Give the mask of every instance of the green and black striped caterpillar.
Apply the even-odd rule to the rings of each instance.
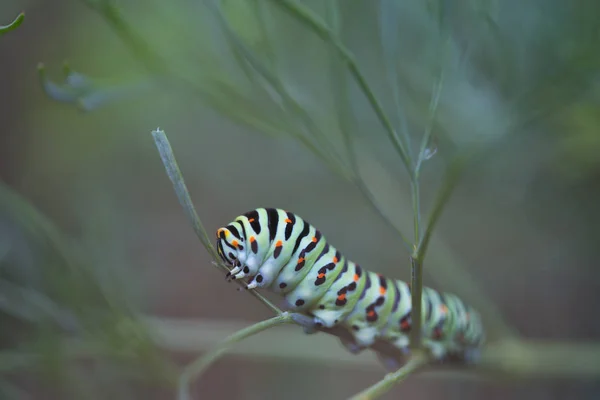
[[[265,288],[283,295],[291,311],[305,317],[302,323],[307,331],[313,328],[329,328],[340,327],[350,333],[350,340],[341,341],[353,353],[372,346],[376,341],[384,341],[405,354],[408,350],[411,321],[411,293],[409,285],[403,281],[390,279],[374,272],[367,271],[345,257],[325,240],[321,232],[301,218],[287,211],[271,208],[260,208],[248,212],[236,218],[233,222],[217,231],[217,247],[220,257],[232,268],[227,275],[232,279],[248,279],[248,288]],[[469,361],[476,357],[484,336],[479,314],[453,294],[438,292],[425,286],[422,298],[423,319],[422,326],[422,342],[424,347],[430,350],[433,357],[441,361],[450,356]]]

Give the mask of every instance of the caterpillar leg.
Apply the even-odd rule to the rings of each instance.
[[[314,318],[303,314],[297,313],[292,313],[291,316],[293,321],[297,323],[302,326],[305,333],[308,334],[313,334],[317,332],[320,325],[316,322]]]
[[[244,263],[238,261],[236,266],[230,271],[229,276],[231,279],[236,280],[242,279],[248,276],[255,276],[258,269],[260,262],[255,258],[251,257]]]
[[[403,363],[400,362],[396,357],[380,352],[375,351],[375,354],[378,359],[381,363],[386,371],[391,373],[397,370],[402,367]]]
[[[359,345],[358,343],[353,340],[352,340],[345,338],[340,337],[340,341],[343,346],[351,353],[353,354],[357,354],[364,350],[367,347]]]
[[[481,356],[481,349],[479,348],[467,348],[465,349],[464,350],[464,359],[467,364],[472,365],[479,363]]]
[[[435,360],[439,361],[443,361],[446,358],[447,354],[447,348],[445,344],[443,343],[424,340],[423,343],[424,345],[429,351]]]
[[[361,329],[352,332],[354,337],[355,342],[363,348],[371,346],[376,341],[378,334],[377,328],[368,326],[370,327],[364,327]]]
[[[235,275],[242,269],[241,264],[239,261],[235,261],[233,265],[233,267],[226,275],[226,280],[228,280],[235,279]]]
[[[257,274],[251,281],[248,285],[248,289],[252,289],[256,288],[267,287],[271,285],[277,276],[282,266],[274,260],[270,262],[265,262],[258,270]]]

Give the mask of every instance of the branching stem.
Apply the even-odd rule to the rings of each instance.
[[[387,374],[383,379],[365,390],[350,398],[350,400],[370,400],[378,398],[393,388],[398,383],[428,364],[429,360],[425,354],[421,353],[415,353],[413,357],[400,369],[392,373]]]
[[[225,339],[210,351],[186,367],[180,376],[178,386],[178,400],[190,400],[190,384],[209,366],[223,356],[230,347],[243,340],[270,328],[283,324],[294,323],[290,314],[285,312],[280,315],[257,323],[246,328],[238,331]]]
[[[413,170],[410,157],[408,153],[379,101],[368,84],[366,79],[355,60],[353,54],[345,47],[322,19],[307,7],[294,0],[276,0],[275,4],[282,7],[293,16],[313,30],[319,37],[332,43],[349,69],[359,86],[367,98],[377,116],[384,128],[395,149],[398,153],[408,173],[412,176]]]
[[[331,78],[333,89],[334,101],[338,118],[338,124],[342,135],[342,139],[349,162],[349,167],[352,173],[351,181],[360,191],[366,199],[370,202],[372,207],[380,216],[400,237],[403,243],[408,250],[412,252],[413,244],[393,222],[386,214],[365,182],[361,175],[357,160],[357,156],[352,135],[353,130],[356,123],[348,99],[348,94],[346,88],[346,71],[343,67],[343,63],[336,51],[331,54]],[[328,21],[332,26],[332,34],[338,36],[341,22],[337,13],[337,3],[329,3],[328,14]],[[331,42],[331,47],[335,46]]]
[[[454,159],[449,166],[443,183],[434,202],[433,208],[424,231],[423,237],[418,243],[416,251],[416,259],[422,263],[424,259],[429,242],[435,226],[440,216],[444,206],[446,205],[463,172],[468,160],[470,160],[472,153],[470,152],[465,152]]]

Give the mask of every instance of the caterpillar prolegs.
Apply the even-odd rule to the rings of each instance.
[[[357,264],[347,259],[335,248],[329,244],[319,230],[298,216],[284,210],[271,208],[260,208],[248,212],[236,218],[233,222],[217,231],[217,247],[220,257],[232,267],[228,275],[233,279],[248,278],[248,288],[266,288],[284,296],[290,311],[304,317],[302,323],[308,331],[313,327],[333,328],[340,327],[348,332],[350,340],[346,339],[341,341],[350,351],[357,352],[372,345],[377,341],[383,341],[404,353],[408,352],[409,334],[411,327],[411,292],[408,284],[364,269]],[[422,345],[430,351],[432,356],[441,361],[451,356],[469,361],[476,355],[484,336],[479,314],[453,294],[442,293],[424,286],[422,298]]]

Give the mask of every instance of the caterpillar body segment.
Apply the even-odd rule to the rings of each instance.
[[[341,254],[336,248],[329,244],[319,230],[298,216],[284,210],[271,208],[260,208],[241,215],[228,225],[217,230],[217,250],[223,261],[232,266],[229,276],[233,279],[248,279],[248,288],[264,288],[283,295],[289,310],[303,316],[303,324],[307,333],[318,327],[330,328],[340,327],[348,332],[350,338],[344,338],[341,343],[353,354],[371,346],[377,341],[385,341],[403,353],[408,352],[409,338],[411,327],[411,292],[408,284],[364,269]],[[442,293],[424,286],[422,297],[422,343],[436,359],[443,360],[450,355],[474,360],[484,337],[479,314],[453,294]]]

